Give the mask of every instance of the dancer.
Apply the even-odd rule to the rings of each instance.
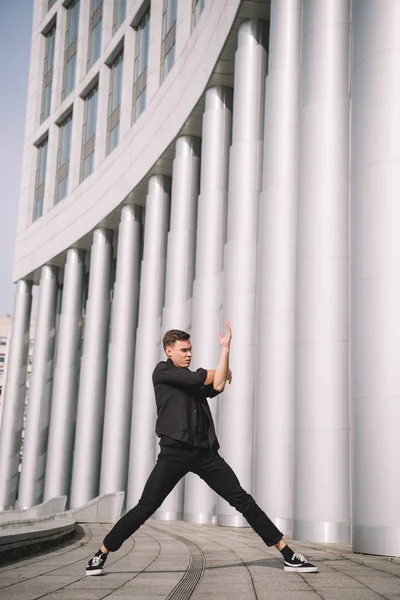
[[[307,573],[318,572],[318,568],[307,561],[302,554],[293,552],[283,539],[283,535],[257,504],[251,495],[242,488],[235,473],[218,452],[219,446],[212,417],[207,398],[213,398],[223,391],[227,382],[231,382],[232,376],[229,366],[229,355],[232,336],[230,321],[226,321],[224,337],[218,333],[221,350],[219,361],[216,370],[198,369],[194,372],[189,370],[192,357],[192,349],[189,333],[178,330],[168,330],[163,339],[163,346],[168,360],[159,362],[153,373],[153,381],[157,410],[156,432],[160,439],[160,452],[155,465],[144,487],[142,495],[137,505],[126,513],[114,526],[106,536],[101,547],[87,563],[86,575],[101,575],[108,553],[117,551],[125,540],[135,532],[159,507],[178,482],[189,472],[197,474],[218,494],[245,517],[249,524],[268,546],[275,546],[283,555],[285,571]]]

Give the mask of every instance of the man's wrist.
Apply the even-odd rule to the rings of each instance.
[[[221,352],[222,351],[229,353],[230,349],[230,347],[222,346],[221,348]]]

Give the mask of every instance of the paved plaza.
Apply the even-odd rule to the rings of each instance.
[[[79,526],[79,534],[64,544],[28,558],[17,559],[0,567],[0,600],[100,600],[104,598],[111,600],[124,600],[130,598],[137,600],[209,600],[305,600],[324,599],[357,600],[400,599],[400,560],[351,553],[347,547],[317,545],[293,542],[292,547],[305,555],[319,566],[320,574],[293,574],[284,572],[282,560],[277,550],[267,548],[251,529],[236,529],[196,525],[180,522],[163,522],[150,520],[115,553],[108,558],[104,576],[85,576],[85,562],[98,547],[109,526],[89,524]]]

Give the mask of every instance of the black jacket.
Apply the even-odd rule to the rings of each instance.
[[[198,410],[202,409],[208,420],[208,436],[210,447],[217,450],[219,446],[211,413],[207,400],[219,394],[212,385],[204,385],[207,375],[207,370],[200,368],[195,372],[185,368],[177,368],[170,358],[157,364],[153,373],[153,380],[157,409],[156,435],[160,436],[165,435],[173,439],[194,445]]]

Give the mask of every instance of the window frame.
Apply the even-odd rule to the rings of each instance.
[[[133,102],[133,109],[132,122],[135,122],[145,109],[146,105],[147,77],[149,53],[150,31],[150,25],[151,7],[149,5],[146,11],[143,15],[138,23],[134,28],[136,32],[135,48],[134,69]],[[146,64],[140,73],[138,72],[140,62],[142,42],[143,38],[141,34],[145,29],[147,26],[147,33],[144,34],[145,41],[147,41],[147,46],[146,53],[147,57]],[[144,106],[139,112],[138,107],[138,101],[144,92]]]
[[[46,179],[47,161],[48,147],[49,139],[47,134],[41,141],[41,142],[35,145],[37,150],[37,162],[35,180],[34,202],[33,211],[33,221],[35,221],[43,215],[43,205]],[[39,179],[41,171],[43,171],[43,180],[39,184]],[[38,203],[40,200],[40,209],[38,212]],[[43,161],[43,152],[45,148],[44,159]]]
[[[42,33],[45,38],[45,50],[43,72],[42,94],[40,118],[40,125],[51,115],[51,100],[53,76],[54,58],[56,27],[56,23],[54,22],[47,31]],[[48,104],[48,112],[47,109],[47,92],[49,93]],[[49,68],[50,57],[51,55],[51,67]],[[50,43],[52,43],[51,54],[50,51]]]
[[[162,32],[163,34],[161,48],[161,83],[163,82],[171,70],[175,63],[176,28],[178,4],[177,0],[163,0]],[[169,8],[172,1],[176,9],[174,19],[170,26],[167,25]],[[173,56],[173,61],[166,72],[165,66],[167,62],[167,58],[171,52]]]
[[[68,195],[68,181],[70,160],[73,119],[72,109],[63,119],[59,124],[58,140],[57,159],[56,177],[55,200],[55,204],[59,203],[62,200]],[[60,183],[66,179],[66,193],[60,197]],[[63,147],[64,143],[67,145],[67,158],[61,164]],[[66,139],[65,136],[69,136]]]
[[[89,33],[88,46],[87,72],[95,64],[101,55],[102,34],[103,6],[103,0],[99,0],[98,6],[95,6],[95,0],[90,0],[91,4],[90,5]],[[93,60],[92,48],[93,42],[93,33],[96,27],[100,22],[100,47],[98,56]]]
[[[109,66],[110,70],[110,78],[108,102],[107,130],[106,153],[107,155],[111,153],[119,143],[119,130],[122,96],[123,78],[124,48],[122,47]],[[115,76],[119,76],[118,94],[119,98],[119,102],[115,107],[114,105],[115,85]],[[114,145],[112,142],[116,127],[118,128],[116,132],[117,136],[117,140]],[[115,72],[118,66],[121,70],[120,74]]]
[[[67,13],[67,21],[65,37],[64,63],[63,70],[62,101],[72,92],[75,87],[76,81],[76,71],[77,49],[79,35],[80,13],[80,0],[74,0],[66,7]],[[77,14],[76,37],[68,44],[69,32],[71,28],[71,23],[72,11],[77,6]],[[71,89],[67,91],[68,73],[68,64],[75,56],[74,77],[73,85]]]
[[[86,94],[83,100],[85,102],[84,111],[84,119],[82,131],[81,158],[80,178],[80,182],[84,181],[94,170],[94,165],[90,172],[86,174],[85,169],[86,162],[89,156],[93,156],[93,163],[94,163],[97,123],[98,100],[99,84],[98,79]],[[95,127],[94,132],[90,138],[87,138],[88,121],[90,108],[89,101],[95,97],[95,113],[94,120],[96,124]]]

